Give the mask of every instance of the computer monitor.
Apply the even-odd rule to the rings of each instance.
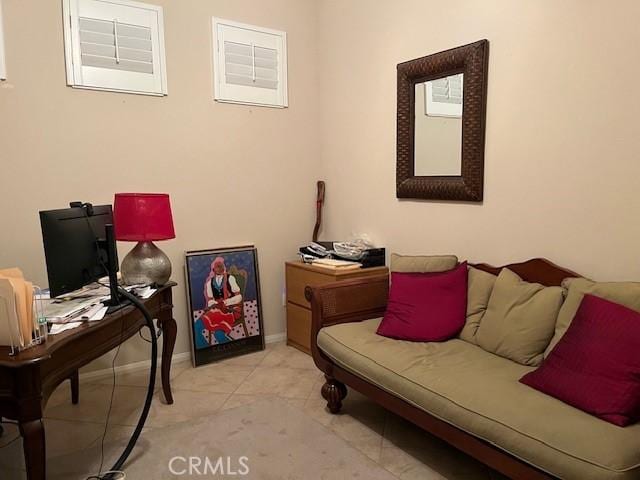
[[[112,205],[90,206],[86,206],[46,211],[40,211],[40,217],[50,292],[52,297],[61,295],[78,289],[108,274],[107,267],[108,259],[105,226],[113,223]],[[114,264],[119,265],[116,258]]]

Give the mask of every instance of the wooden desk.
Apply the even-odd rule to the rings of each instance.
[[[310,354],[311,330],[311,315],[310,304],[305,295],[305,287],[313,286],[336,282],[342,280],[346,280],[371,276],[388,275],[388,268],[384,266],[342,271],[336,271],[304,263],[300,261],[286,262],[285,269],[286,278],[287,322],[287,344],[304,352]]]
[[[137,333],[146,323],[141,313],[131,305],[99,321],[85,324],[72,330],[56,335],[50,335],[43,344],[24,351],[10,357],[8,347],[0,347],[0,417],[17,420],[22,438],[28,480],[44,480],[46,476],[45,434],[42,419],[45,406],[49,397],[58,385],[68,378],[71,382],[72,402],[77,403],[79,399],[78,369],[106,353]],[[157,322],[157,327],[162,329],[163,344],[161,373],[163,390],[167,403],[173,403],[170,385],[170,367],[177,332],[176,323],[172,316],[172,287],[177,284],[170,282],[143,303]]]

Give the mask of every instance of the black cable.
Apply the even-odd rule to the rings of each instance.
[[[0,449],[6,448],[7,447],[14,443],[19,439],[21,438],[21,435],[19,433],[16,437],[4,444],[0,445]]]
[[[101,477],[101,473],[104,459],[104,443],[115,390],[115,361],[120,350],[122,342],[122,337],[112,363],[113,379],[113,384],[111,398],[101,445],[101,463],[98,475],[88,477],[103,480],[115,480],[114,477],[121,469],[134,447],[140,435],[146,421],[152,402],[155,386],[155,381],[157,365],[157,337],[152,317],[142,302],[136,297],[118,285],[117,290],[119,294],[130,301],[144,316],[146,324],[150,331],[152,353],[149,384],[145,401],[138,423],[125,449],[112,468]],[[97,256],[100,263],[106,272],[110,272],[100,256],[99,247],[99,243],[95,235],[91,226],[87,209],[83,208],[85,218],[88,226],[94,238],[96,247],[98,249]],[[141,333],[139,331],[140,336],[145,340]],[[124,321],[122,329],[124,330]],[[99,284],[105,285],[98,281]]]
[[[153,342],[151,340],[146,338],[142,333],[142,330],[139,330],[138,333],[141,339],[148,343],[149,343]],[[156,333],[156,338],[160,338],[160,337],[162,334],[162,328],[160,327],[158,327]]]
[[[117,288],[119,294],[130,301],[144,316],[146,324],[150,331],[151,344],[152,350],[149,383],[144,405],[135,429],[126,447],[121,455],[110,470],[101,476],[104,456],[104,437],[106,433],[107,426],[105,424],[105,432],[102,439],[102,456],[100,468],[98,475],[89,476],[86,480],[116,480],[116,475],[120,474],[123,465],[126,461],[134,447],[140,435],[148,416],[154,394],[157,365],[157,356],[158,350],[157,343],[157,339],[152,317],[144,305],[137,297],[118,286]],[[113,392],[115,389],[115,368],[113,368],[114,380],[111,402],[113,401]],[[115,365],[115,356],[112,366]],[[111,405],[110,403],[109,414],[111,410]],[[116,356],[119,351],[120,343]]]
[[[101,458],[100,465],[97,477],[100,478],[104,462],[104,444],[108,428],[109,421],[112,408],[116,385],[116,380],[115,363],[121,348],[124,332],[124,318],[121,321],[121,327],[120,340],[115,354],[112,361],[112,389],[110,397],[109,407],[107,413],[104,430],[101,441]]]
[[[142,334],[142,330],[139,330],[138,333],[139,337],[144,341],[148,343],[152,343],[152,340],[148,339]],[[156,338],[159,338],[162,334],[162,329],[158,328],[156,336]],[[109,287],[110,286],[99,281],[95,282],[105,287]]]
[[[150,331],[151,344],[152,350],[149,384],[145,401],[138,423],[124,451],[107,474],[103,477],[103,480],[114,480],[115,473],[110,472],[122,470],[122,466],[126,461],[134,447],[140,435],[146,421],[151,405],[154,393],[157,364],[157,357],[158,349],[153,320],[150,314],[142,302],[137,297],[118,286],[118,293],[130,301],[143,315],[146,321],[146,324]]]
[[[151,340],[144,337],[141,330],[139,330],[138,333],[139,337],[144,341],[148,343],[149,343],[153,342]]]
[[[83,211],[85,219],[91,235],[93,237],[96,250],[96,256],[98,260],[104,271],[108,274],[109,270],[102,258],[100,254],[100,246],[98,238],[96,236],[90,221],[90,216],[88,211],[88,207],[93,205],[89,203],[83,203],[81,207]],[[97,283],[101,283],[98,280]]]
[[[3,424],[7,424],[18,425],[18,421],[9,420],[0,418],[0,437],[4,432],[2,426]],[[0,444],[0,449],[7,447],[12,444],[18,439],[22,436],[19,434],[11,440],[7,442],[4,444]]]

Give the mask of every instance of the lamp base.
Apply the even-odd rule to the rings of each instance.
[[[147,241],[137,243],[137,244],[125,257],[122,262],[121,270],[123,281],[127,285],[143,284],[148,285],[154,284],[159,285],[165,285],[170,278],[172,269],[170,260],[165,253],[160,250],[153,242]]]

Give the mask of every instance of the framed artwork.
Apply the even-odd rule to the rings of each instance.
[[[188,307],[192,321],[191,335],[192,345],[192,359],[194,367],[225,358],[264,349],[264,335],[260,296],[257,250],[253,245],[230,248],[194,251],[186,252],[186,271],[188,302]]]

